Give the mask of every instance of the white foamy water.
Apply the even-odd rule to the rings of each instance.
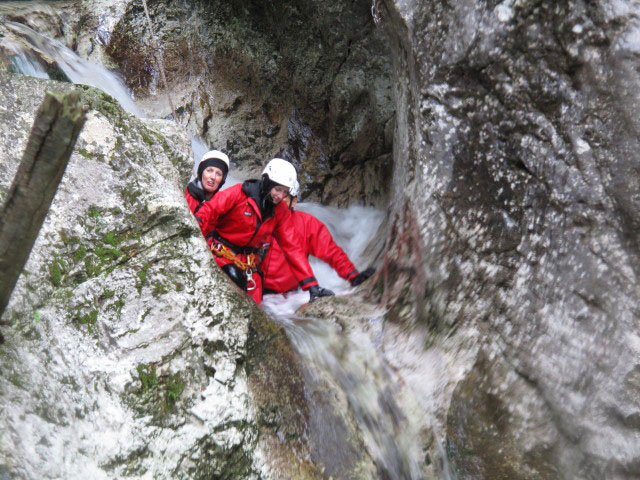
[[[6,26],[16,35],[20,37],[36,50],[51,58],[69,79],[72,83],[88,85],[99,89],[115,98],[126,111],[142,118],[144,113],[133,102],[130,92],[119,75],[110,71],[102,66],[83,59],[60,42],[45,36],[22,24],[11,22],[5,22]],[[40,76],[44,70],[41,64],[30,55],[26,54],[20,46],[14,44],[13,49],[19,59],[13,63],[21,74],[32,75],[33,71],[41,73],[33,76]]]
[[[400,391],[381,356],[374,338],[366,334],[347,336],[337,324],[331,321],[297,317],[275,314],[267,307],[269,312],[277,316],[276,321],[283,326],[312,378],[311,382],[322,385],[328,379],[338,385],[348,401],[350,411],[356,421],[367,451],[377,466],[382,478],[390,480],[419,480],[423,478],[420,468],[421,454],[415,429],[408,417],[402,412],[395,396]],[[320,431],[315,433],[320,437],[324,437],[323,429],[328,429],[327,437],[331,437],[331,425],[323,422],[314,426]],[[382,323],[382,318],[374,318],[372,322]],[[315,407],[310,397],[311,409]]]
[[[263,306],[271,318],[284,327],[296,350],[302,357],[311,377],[321,384],[326,377],[336,383],[347,398],[350,411],[357,423],[368,452],[382,475],[391,480],[417,480],[423,478],[420,465],[422,455],[419,450],[416,430],[395,399],[398,389],[380,350],[383,317],[370,318],[369,333],[358,332],[345,335],[338,323],[329,319],[299,318],[296,314],[297,309],[309,301],[309,293],[299,290],[285,295],[265,295]],[[369,245],[376,235],[383,220],[383,212],[370,207],[354,206],[344,209],[323,206],[315,203],[303,203],[298,206],[299,210],[312,214],[326,225],[337,244],[341,247],[360,271],[370,266],[364,263]],[[310,263],[321,286],[329,288],[339,295],[350,294],[355,290],[328,265],[311,256]],[[332,428],[321,424],[315,428]],[[324,432],[316,432],[321,438]]]
[[[14,72],[23,74],[29,76],[40,78],[49,79],[49,76],[40,63],[36,60],[24,52],[18,51],[11,59],[11,67]]]

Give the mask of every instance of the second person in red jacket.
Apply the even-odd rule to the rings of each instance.
[[[249,180],[229,188],[214,195],[212,199],[203,203],[196,216],[218,264],[233,281],[250,295],[256,302],[261,303],[263,286],[260,269],[261,257],[269,246],[269,239],[273,236],[279,243],[299,286],[309,291],[311,301],[320,296],[333,295],[331,291],[321,288],[314,276],[305,254],[300,245],[291,220],[291,213],[288,207],[282,200],[286,197],[296,181],[296,171],[292,164],[282,159],[276,158],[269,161],[264,170],[260,180]]]
[[[373,274],[374,270],[370,268],[361,273],[356,268],[342,249],[335,242],[327,227],[318,219],[307,213],[294,210],[298,200],[299,186],[297,180],[288,197],[282,201],[290,207],[293,224],[301,246],[306,256],[312,255],[330,265],[338,274],[342,278],[350,282],[351,286],[357,286]],[[299,288],[294,275],[277,240],[273,239],[268,253],[263,261],[264,287],[266,292],[283,293]]]

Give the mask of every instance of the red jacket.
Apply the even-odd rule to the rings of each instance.
[[[200,188],[196,185],[195,180],[194,182],[190,182],[187,186],[185,193],[186,200],[192,213],[195,216],[199,206],[206,200],[205,192]]]
[[[290,266],[294,276],[300,286],[305,289],[318,284],[309,265],[308,260],[300,245],[291,220],[291,213],[286,204],[282,202],[275,206],[272,215],[264,220],[256,202],[243,191],[243,184],[238,184],[215,194],[211,200],[204,202],[196,217],[199,221],[202,232],[207,239],[210,246],[214,239],[209,235],[214,231],[226,240],[240,247],[263,248],[272,236],[279,242]],[[217,264],[222,266],[232,261],[220,257],[216,257]]]
[[[334,241],[328,229],[320,220],[309,214],[299,211],[294,211],[291,216],[301,246],[306,256],[310,254],[327,263],[344,279],[349,280],[358,275],[358,271],[345,253]],[[264,288],[281,293],[298,288],[296,278],[286,259],[278,242],[274,240],[262,265],[262,270],[264,274]]]

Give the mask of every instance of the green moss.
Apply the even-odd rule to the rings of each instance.
[[[122,254],[119,250],[112,248],[107,248],[100,246],[95,248],[94,252],[98,257],[102,265],[118,259]]]
[[[141,382],[141,389],[143,393],[155,388],[158,385],[157,368],[155,364],[141,364],[136,367],[138,374],[139,379]]]
[[[105,308],[115,310],[120,315],[121,311],[125,304],[125,302],[122,298],[118,298],[118,299],[108,306]]]
[[[75,319],[75,323],[81,326],[86,325],[88,333],[93,334],[93,327],[96,323],[98,318],[98,311],[94,309],[87,314],[79,317]]]
[[[76,150],[78,154],[79,154],[85,158],[90,159],[94,159],[95,157],[94,155],[89,153],[87,150],[81,148]]]
[[[96,219],[100,218],[102,214],[98,208],[94,206],[90,206],[89,209],[88,216],[91,218]]]
[[[153,285],[153,290],[152,294],[156,297],[168,293],[168,289],[167,288],[164,284],[161,283],[157,283]]]
[[[65,245],[75,245],[81,242],[81,240],[78,236],[74,235],[70,235],[67,231],[63,230],[59,230],[59,235],[62,241]]]
[[[100,296],[98,300],[103,301],[114,297],[115,293],[115,291],[106,289]]]
[[[64,264],[59,259],[54,259],[48,266],[49,277],[52,284],[58,288],[61,284],[62,279]]]
[[[96,276],[100,274],[101,270],[101,266],[99,264],[95,264],[94,261],[93,257],[87,257],[85,260],[85,270],[88,278],[91,278]]]
[[[151,363],[149,364],[140,364],[135,368],[138,374],[139,384],[138,388],[132,392],[132,401],[133,405],[138,412],[145,415],[151,414],[156,421],[161,421],[169,414],[175,411],[178,402],[185,388],[185,384],[179,373],[171,374],[159,374],[156,364]]]
[[[148,133],[143,130],[141,133],[142,138],[145,143],[149,145],[154,145],[155,143],[154,139]]]
[[[15,386],[22,389],[24,388],[24,385],[20,376],[15,372],[13,372],[8,378],[9,382],[13,384]]]
[[[142,192],[143,191],[133,189],[125,187],[121,189],[120,194],[123,200],[127,203],[131,204],[135,203],[137,199],[141,196]]]
[[[140,271],[137,272],[137,276],[139,280],[137,287],[139,291],[141,288],[145,283],[147,279],[147,272],[151,265],[151,263],[145,263],[142,267]]]
[[[185,384],[177,373],[163,378],[165,387],[166,395],[165,400],[168,407],[173,407],[176,403],[180,397],[185,388]]]
[[[137,275],[141,282],[145,282],[146,280],[147,272],[146,268],[143,268],[142,270],[137,273]]]
[[[76,263],[81,261],[86,255],[86,248],[84,245],[80,245],[75,251],[73,255],[73,259]]]
[[[103,242],[114,247],[116,247],[122,242],[122,238],[118,235],[112,232],[110,232],[105,235]]]

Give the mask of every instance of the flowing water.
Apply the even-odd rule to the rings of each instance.
[[[355,419],[369,454],[376,464],[382,478],[393,480],[414,480],[423,478],[420,466],[422,454],[411,423],[396,400],[397,391],[395,381],[379,351],[384,333],[382,316],[370,318],[367,335],[361,330],[346,336],[341,326],[335,321],[300,317],[296,315],[297,309],[308,302],[309,294],[303,290],[283,295],[265,295],[264,308],[274,321],[283,326],[307,367],[312,379],[331,378],[333,383],[339,387],[348,401],[349,409]],[[46,78],[46,71],[38,56],[44,54],[52,59],[72,82],[91,85],[102,89],[117,99],[126,110],[137,115],[141,115],[119,75],[100,66],[82,59],[59,42],[48,38],[20,24],[6,23],[7,28],[23,40],[23,44],[13,44],[12,69],[19,73]],[[372,261],[371,240],[376,238],[384,215],[376,209],[357,206],[341,209],[303,202],[298,205],[298,209],[314,215],[328,227],[337,242],[361,271]],[[310,263],[321,286],[331,289],[338,295],[350,294],[354,289],[325,263],[311,257]],[[194,136],[192,143],[194,161],[210,148],[199,138]],[[231,174],[226,183],[225,188],[241,181]],[[444,467],[443,479],[449,478]],[[32,53],[25,45],[29,45],[37,54]],[[313,427],[323,428],[321,424]]]
[[[327,376],[346,394],[350,411],[355,419],[369,454],[376,464],[382,478],[393,480],[412,480],[422,478],[416,439],[408,420],[395,400],[396,389],[392,377],[380,355],[380,349],[383,332],[381,316],[375,316],[369,320],[369,334],[365,334],[357,329],[346,335],[339,323],[326,319],[301,318],[296,315],[297,308],[308,302],[308,293],[300,291],[284,295],[266,295],[264,301],[265,308],[272,318],[284,327],[294,346],[302,357],[313,378],[319,383]],[[312,214],[324,222],[330,230],[334,238],[360,270],[366,268],[362,253],[382,222],[382,212],[371,208],[353,206],[346,209],[331,208],[311,203],[301,203],[298,209]],[[349,294],[353,289],[326,264],[312,257],[309,261],[320,284],[331,289],[338,295]]]
[[[83,59],[70,49],[60,42],[43,35],[22,24],[11,22],[4,22],[5,26],[21,41],[12,42],[7,39],[3,40],[3,44],[14,52],[12,60],[14,72],[44,78],[49,78],[43,63],[39,58],[49,58],[72,83],[88,85],[102,90],[116,99],[125,110],[139,117],[144,116],[131,97],[131,93],[125,85],[120,75],[92,62]]]

